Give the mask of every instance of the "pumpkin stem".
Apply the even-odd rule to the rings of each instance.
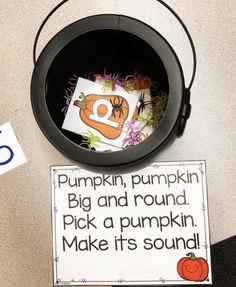
[[[189,256],[190,260],[196,260],[196,257],[194,253],[191,252],[189,253],[185,256]]]
[[[86,108],[86,105],[84,101],[81,101],[75,100],[73,104],[83,110],[87,109]]]

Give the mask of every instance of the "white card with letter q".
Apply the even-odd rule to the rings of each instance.
[[[13,169],[22,164],[26,162],[26,158],[22,149],[18,141],[10,123],[7,123],[0,126],[0,175]]]
[[[115,146],[122,149],[124,139],[127,133],[122,130],[125,124],[131,121],[134,112],[138,101],[138,95],[132,95],[116,84],[116,90],[112,91],[104,92],[102,85],[82,78],[79,78],[78,82],[65,118],[62,128],[84,136],[94,135],[98,141]]]

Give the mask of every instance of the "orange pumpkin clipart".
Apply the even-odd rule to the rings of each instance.
[[[74,101],[74,105],[80,108],[80,118],[86,125],[95,129],[108,139],[115,139],[119,137],[123,129],[123,125],[128,117],[129,111],[129,106],[127,100],[120,96],[116,95],[101,95],[89,94],[81,101],[78,100]]]
[[[186,280],[200,282],[206,280],[208,276],[209,269],[207,261],[204,258],[200,257],[197,258],[194,253],[189,253],[185,256],[189,256],[188,257],[184,257],[180,259],[177,265],[177,269],[179,276]]]

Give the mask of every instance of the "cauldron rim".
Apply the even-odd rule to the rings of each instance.
[[[41,53],[38,59],[33,72],[31,84],[31,101],[34,115],[41,129],[50,142],[59,150],[68,157],[75,161],[91,166],[110,167],[117,167],[130,164],[135,163],[149,156],[163,147],[175,132],[178,127],[183,107],[183,97],[185,89],[184,82],[184,77],[181,65],[175,52],[165,38],[149,25],[134,18],[128,16],[113,14],[98,14],[78,20],[67,26],[56,34],[47,44]],[[127,150],[108,153],[92,151],[79,146],[63,135],[53,121],[48,110],[46,102],[46,87],[47,75],[51,65],[56,56],[67,44],[80,35],[93,31],[103,29],[111,29],[124,31],[132,34],[140,38],[154,49],[163,63],[167,73],[169,86],[169,99],[166,113],[159,128],[154,131],[145,141]]]

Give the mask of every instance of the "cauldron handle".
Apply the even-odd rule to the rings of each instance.
[[[190,43],[193,55],[193,69],[192,76],[188,88],[185,90],[190,91],[191,88],[193,84],[195,78],[196,72],[197,63],[195,46],[194,45],[192,38],[186,26],[182,20],[176,12],[168,5],[163,1],[161,0],[155,0],[167,8],[174,16],[179,22],[184,30],[187,36]],[[36,50],[39,37],[43,28],[50,17],[63,5],[70,0],[62,0],[58,5],[54,7],[51,11],[46,17],[41,24],[37,32],[34,43],[33,48],[33,58],[34,66],[36,63]]]

